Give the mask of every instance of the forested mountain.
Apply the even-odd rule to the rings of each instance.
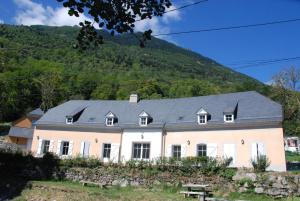
[[[254,79],[225,67],[210,59],[162,40],[154,38],[146,44],[146,48],[140,48],[137,39],[130,35],[117,36],[111,37],[107,32],[102,32],[104,39],[104,44],[97,49],[81,52],[73,48],[79,28],[75,27],[22,26],[0,25],[0,121],[11,121],[33,108],[41,106],[46,109],[69,99],[128,99],[129,93],[136,92],[144,99],[149,99],[169,97],[185,97],[250,90],[255,90],[268,95],[271,88]]]

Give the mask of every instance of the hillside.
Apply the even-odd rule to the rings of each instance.
[[[46,109],[69,99],[127,99],[130,93],[137,92],[143,98],[186,97],[249,90],[255,90],[268,95],[269,88],[258,81],[254,79],[225,67],[210,59],[162,40],[154,38],[143,49],[138,46],[138,42],[132,35],[127,35],[111,37],[108,33],[102,32],[105,44],[98,49],[81,52],[72,48],[78,31],[78,27],[17,26],[0,25],[0,84],[1,88],[0,95],[0,121],[10,121],[23,114],[30,109],[42,105]]]

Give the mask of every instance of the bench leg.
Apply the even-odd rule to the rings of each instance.
[[[199,195],[199,201],[205,201],[205,195]]]

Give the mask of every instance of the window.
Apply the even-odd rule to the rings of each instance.
[[[108,143],[104,144],[103,145],[103,158],[110,158],[111,148],[111,144],[106,144]]]
[[[114,122],[114,118],[110,117],[107,117],[106,120],[106,125],[109,126],[113,126]]]
[[[66,120],[66,124],[72,124],[73,122],[73,118],[71,117],[67,117]]]
[[[297,140],[293,139],[288,139],[287,142],[289,147],[297,147],[298,145],[297,144]]]
[[[47,153],[48,152],[49,152],[50,145],[50,141],[48,140],[43,140],[43,154]]]
[[[198,145],[197,146],[197,156],[201,156],[199,157],[203,156],[207,156],[207,145],[205,144],[200,144]]]
[[[206,124],[207,120],[207,115],[198,115],[198,123],[201,124]]]
[[[146,117],[141,117],[140,120],[140,125],[142,126],[146,126],[147,124],[147,122],[148,118]]]
[[[179,145],[173,145],[172,150],[172,156],[175,158],[181,158],[181,146]]]
[[[150,157],[150,143],[134,143],[133,146],[133,154],[132,158],[135,159],[149,159]]]
[[[224,121],[227,122],[233,122],[234,120],[234,115],[232,114],[228,114],[224,115]]]
[[[61,155],[68,155],[69,149],[69,142],[68,141],[64,141],[63,143],[62,141],[62,151]]]

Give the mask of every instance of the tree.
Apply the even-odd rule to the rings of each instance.
[[[285,130],[286,134],[295,135],[300,135],[300,94],[297,90],[299,89],[300,79],[300,70],[294,67],[290,67],[280,72],[273,77],[274,84],[273,85],[273,91],[272,95],[274,99],[278,100],[283,105],[284,115],[284,120]]]
[[[87,13],[91,17],[93,21],[88,21],[80,22],[81,29],[79,34],[77,38],[79,47],[85,49],[92,44],[96,46],[103,43],[103,37],[96,31],[95,27],[108,30],[112,36],[116,33],[120,34],[129,32],[130,33],[134,33],[135,22],[143,20],[148,18],[150,19],[155,16],[162,16],[165,12],[166,8],[168,8],[172,5],[170,0],[109,0],[111,1],[103,0],[57,0],[58,2],[62,2],[64,7],[66,7],[69,9],[68,14],[71,16],[79,17],[80,14]],[[152,31],[148,30],[143,33],[142,38],[139,38],[140,42],[140,46],[143,47],[146,40],[150,40]]]

